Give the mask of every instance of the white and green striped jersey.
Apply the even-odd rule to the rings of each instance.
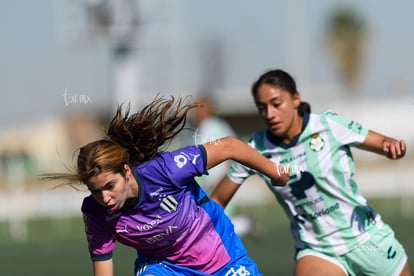
[[[329,254],[340,255],[350,251],[370,238],[370,231],[373,227],[382,225],[381,218],[368,206],[365,198],[359,193],[357,185],[354,179],[354,164],[350,148],[363,142],[368,134],[368,129],[353,121],[329,111],[319,114],[304,114],[302,132],[288,145],[280,141],[267,131],[255,132],[248,144],[274,162],[287,165],[291,172],[291,179],[286,187],[273,187],[267,177],[259,174],[264,180],[288,215],[291,225],[291,230],[298,249],[309,248]],[[257,172],[238,163],[234,162],[228,173],[229,178],[236,183],[241,184],[251,175]]]

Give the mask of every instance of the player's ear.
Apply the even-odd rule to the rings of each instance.
[[[124,164],[124,172],[126,177],[132,176],[130,175],[132,174],[130,166],[128,164]]]
[[[301,97],[299,92],[296,92],[296,93],[292,95],[292,99],[294,104],[295,109],[299,109],[298,108],[300,105],[301,101]]]

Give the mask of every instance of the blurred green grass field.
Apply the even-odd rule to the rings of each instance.
[[[28,222],[28,238],[24,241],[15,241],[11,238],[8,223],[0,223],[0,257],[1,275],[19,276],[28,275],[43,276],[92,275],[92,270],[83,229],[81,217],[71,218],[34,220]],[[254,217],[260,230],[258,235],[245,235],[243,240],[249,252],[250,257],[256,261],[264,275],[292,275],[293,267],[293,241],[289,233],[287,220],[278,205],[274,202],[274,204],[258,206],[239,207],[236,211]],[[369,199],[370,204],[382,215],[384,221],[392,226],[396,233],[397,237],[404,246],[409,257],[414,256],[414,244],[413,227],[414,211],[410,213],[410,208],[402,212],[400,199]],[[133,275],[133,265],[135,257],[135,251],[118,244],[114,254],[115,268],[115,275]],[[413,267],[414,261],[411,261],[410,270],[414,271]],[[409,204],[413,203],[413,199],[406,199]]]

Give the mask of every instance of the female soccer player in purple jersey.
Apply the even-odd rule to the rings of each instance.
[[[48,180],[63,180],[73,183],[79,182],[86,185],[92,194],[85,198],[82,205],[86,235],[93,264],[94,275],[104,276],[113,275],[112,252],[117,241],[136,249],[138,254],[135,265],[135,275],[261,275],[256,265],[249,257],[241,241],[234,231],[232,224],[219,205],[210,200],[193,178],[204,174],[211,168],[225,160],[231,159],[262,173],[271,179],[274,185],[284,186],[289,177],[288,173],[281,173],[275,164],[239,140],[231,137],[227,137],[201,145],[194,145],[167,152],[159,149],[183,129],[188,111],[198,104],[183,104],[182,100],[157,98],[141,111],[130,115],[128,109],[124,112],[121,105],[107,128],[105,138],[85,145],[78,152],[76,173],[50,174],[44,177]]]

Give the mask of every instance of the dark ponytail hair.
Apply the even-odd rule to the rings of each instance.
[[[106,138],[92,142],[80,148],[78,154],[76,169],[68,173],[60,173],[44,174],[42,180],[63,180],[67,184],[71,185],[75,183],[87,183],[88,179],[103,172],[110,172],[124,174],[125,170],[125,164],[133,163],[138,164],[151,159],[159,152],[160,148],[177,135],[185,127],[187,112],[191,109],[200,105],[195,103],[189,104],[185,104],[181,98],[176,101],[173,96],[168,100],[157,96],[155,100],[146,106],[139,112],[130,115],[130,109],[129,105],[125,110],[121,104],[118,108],[115,115],[109,124],[105,132]]]
[[[259,89],[261,85],[266,84],[278,87],[289,92],[292,96],[299,92],[297,90],[295,81],[291,75],[284,71],[279,69],[274,69],[276,70],[271,70],[266,72],[259,77],[253,84],[251,89],[252,95],[256,100],[257,94]],[[303,115],[303,113],[310,113],[311,109],[310,104],[306,102],[301,102],[298,108],[299,115]]]
[[[298,108],[298,113],[301,117],[304,113],[311,113],[311,107],[309,103],[307,102],[301,101]]]
[[[195,104],[185,104],[181,98],[176,101],[172,96],[170,100],[158,97],[155,100],[146,106],[139,112],[129,115],[130,110],[129,106],[124,110],[121,105],[118,108],[106,131],[106,135],[108,139],[118,144],[122,147],[127,149],[130,154],[130,162],[136,162],[140,163],[148,160],[154,157],[162,146],[175,137],[184,127],[186,123],[186,115],[189,110],[199,105]]]

